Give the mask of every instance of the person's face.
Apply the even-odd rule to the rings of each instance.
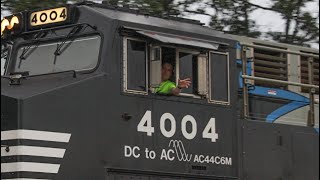
[[[173,71],[173,66],[171,64],[165,63],[162,68],[162,80],[164,81],[168,80],[172,77]]]

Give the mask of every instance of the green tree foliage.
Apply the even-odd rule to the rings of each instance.
[[[12,13],[19,12],[26,10],[31,10],[44,8],[56,6],[64,4],[68,3],[67,2],[67,0],[1,0],[1,10],[8,10],[12,12]]]
[[[293,44],[300,45],[307,45],[307,42],[313,41],[318,42],[319,40],[319,23],[317,18],[312,16],[311,12],[303,12],[303,9],[308,2],[313,2],[313,0],[273,0],[274,4],[271,9],[277,12],[282,16],[285,21],[285,27],[284,32],[269,32],[268,34],[275,40],[280,42]]]
[[[226,32],[232,34],[242,35],[252,37],[258,37],[262,34],[256,29],[256,22],[250,18],[250,14],[257,8],[252,5],[248,0],[211,0],[207,1],[199,0],[186,0],[183,6],[184,11],[193,14],[200,14],[210,16],[211,18],[210,26],[215,29]],[[189,10],[197,4],[203,4],[195,10]],[[207,13],[214,10],[214,13]]]
[[[180,12],[175,8],[177,7],[175,3],[173,2],[176,0],[106,0],[102,3],[107,4],[120,6],[129,7],[133,9],[138,9],[147,11],[149,13],[161,15],[178,15]]]
[[[300,45],[307,45],[311,42],[319,43],[319,17],[313,17],[310,12],[304,12],[303,9],[307,3],[316,1],[314,0],[271,0],[273,5],[270,7],[266,7],[251,3],[250,0],[186,0],[182,2],[184,11],[193,14],[198,14],[210,16],[211,20],[210,26],[215,29],[227,32],[231,34],[242,35],[250,37],[259,37],[263,33],[259,31],[255,21],[250,18],[251,13],[256,10],[261,9],[280,14],[285,22],[284,28],[284,32],[269,32],[267,33],[273,40],[285,43]],[[196,9],[192,9],[196,4],[200,7]],[[212,11],[215,13],[207,13]]]
[[[310,42],[319,42],[319,19],[315,17],[314,18],[310,12],[304,12],[303,9],[305,7],[306,3],[316,1],[314,0],[271,0],[273,5],[269,7],[265,7],[260,5],[254,4],[249,0],[104,0],[103,3],[113,5],[128,7],[134,9],[138,9],[155,15],[170,16],[178,16],[182,17],[188,15],[198,15],[209,16],[211,19],[210,26],[214,29],[232,34],[241,35],[252,37],[259,37],[263,33],[259,31],[255,21],[251,17],[252,12],[258,9],[262,9],[275,12],[281,15],[285,22],[285,24],[283,32],[268,32],[267,34],[275,40],[281,42],[300,45],[304,45]],[[1,10],[5,9],[14,12],[57,6],[71,1],[66,0],[1,0]],[[80,2],[84,0],[72,0],[72,2]]]

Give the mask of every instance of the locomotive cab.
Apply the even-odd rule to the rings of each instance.
[[[124,177],[137,178],[148,177],[157,179],[170,176],[174,179],[182,176],[188,179],[197,178],[237,178],[237,158],[236,115],[237,87],[236,74],[236,41],[224,34],[201,26],[198,22],[176,18],[168,19],[137,14],[133,15],[131,11],[120,10],[96,5],[76,5],[17,14],[21,22],[14,32],[6,25],[2,35],[2,60],[1,97],[2,110],[1,128],[2,159],[1,178],[106,179]],[[192,85],[187,89],[182,90],[179,96],[158,94],[154,91],[161,84],[161,70],[163,62],[170,62],[175,69],[171,81],[176,84],[179,79],[188,78],[192,79]]]
[[[275,117],[273,112],[292,100],[275,101],[274,94],[285,93],[292,95],[287,89],[276,89],[252,84],[249,78],[256,78],[250,64],[254,59],[249,55],[247,47],[255,46],[244,43],[243,39],[207,28],[197,21],[174,17],[152,16],[139,11],[124,8],[87,3],[81,3],[67,6],[19,13],[5,18],[1,24],[1,178],[6,179],[136,179],[169,180],[184,179],[188,180],[201,179],[244,179],[253,180],[290,179],[297,173],[297,177],[315,178],[319,176],[315,170],[318,165],[314,157],[318,155],[318,135],[312,127],[273,123],[287,114],[283,113]],[[170,80],[176,87],[181,79],[190,78],[191,84],[177,95],[157,93],[157,89],[161,86],[163,80],[161,71],[164,63],[169,63],[173,69]],[[310,162],[304,167],[294,164],[303,154]],[[256,118],[249,115],[265,112],[272,114]],[[267,91],[270,104],[266,104],[262,91]],[[308,89],[320,87],[311,84],[301,84]],[[311,105],[302,96],[298,96],[305,106]],[[309,149],[300,149],[297,143],[308,145]],[[296,140],[289,140],[293,132],[298,134]],[[270,81],[270,79],[260,77],[259,81]],[[294,153],[289,147],[296,147]],[[281,67],[285,67],[285,63],[280,63]],[[270,116],[274,121],[267,121]],[[271,65],[276,64],[273,59]],[[277,58],[283,61],[283,57]]]

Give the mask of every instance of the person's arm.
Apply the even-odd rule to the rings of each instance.
[[[178,96],[181,92],[183,90],[177,87],[175,89],[174,87],[171,91],[171,94],[175,96]]]
[[[189,87],[191,84],[191,79],[189,78],[182,80],[179,79],[178,82],[178,86],[172,89],[171,92],[173,95],[177,96],[181,93],[182,89],[186,88],[190,88]]]

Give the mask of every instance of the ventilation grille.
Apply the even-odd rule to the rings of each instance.
[[[286,81],[288,80],[287,56],[285,53],[281,53],[272,51],[258,49],[254,49],[254,75],[257,77],[267,78],[272,79]],[[268,87],[274,88],[287,89],[287,85],[281,85],[273,83],[267,82],[255,81],[255,85],[259,86]]]
[[[309,80],[308,63],[308,57],[302,56],[301,57],[301,83],[308,84],[309,84]],[[319,59],[317,58],[318,59],[314,59],[314,64],[313,68],[314,74],[314,79],[313,81],[314,85],[318,85],[319,87]],[[309,88],[302,88],[302,92],[305,93],[309,93]],[[316,90],[316,94],[319,94],[319,90]]]

